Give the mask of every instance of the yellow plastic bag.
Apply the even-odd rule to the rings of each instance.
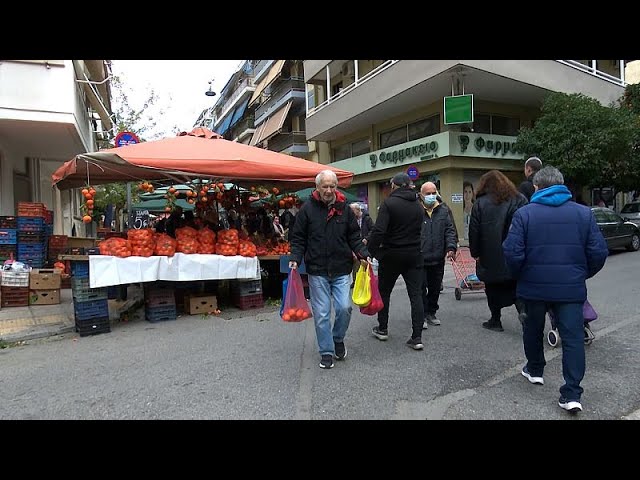
[[[369,305],[372,298],[370,276],[370,266],[367,262],[366,268],[361,264],[357,273],[352,295],[352,300],[354,304],[361,307],[365,307]]]

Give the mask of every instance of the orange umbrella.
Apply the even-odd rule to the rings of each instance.
[[[207,177],[221,181],[247,185],[261,181],[291,189],[312,184],[320,170],[331,169],[337,174],[339,187],[349,187],[354,173],[291,156],[223,139],[216,133],[200,126],[190,133],[181,132],[178,136],[78,155],[60,167],[52,176],[53,183],[61,189],[75,188],[89,184],[94,185],[118,181],[161,180],[173,179],[181,182],[192,177]]]

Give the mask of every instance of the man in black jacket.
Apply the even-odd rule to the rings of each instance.
[[[421,229],[424,212],[419,202],[411,180],[406,173],[398,173],[391,180],[392,193],[381,204],[376,222],[367,242],[368,251],[379,260],[379,288],[384,307],[378,314],[378,326],[373,328],[372,334],[380,340],[388,340],[388,323],[390,295],[399,274],[404,278],[411,305],[412,333],[411,338],[406,342],[408,346],[419,351],[424,347],[421,339],[424,317],[424,312],[420,290],[422,279]]]
[[[425,182],[422,186],[420,192],[422,205],[424,209],[424,215],[421,234],[421,250],[424,261],[422,284],[421,288],[425,317],[423,328],[426,329],[428,325],[441,325],[440,321],[436,317],[436,312],[439,307],[438,302],[444,273],[445,255],[452,259],[457,249],[457,238],[448,207],[437,200],[438,194],[436,186],[433,182]]]
[[[350,204],[350,207],[354,214],[356,218],[360,231],[360,235],[363,240],[363,242],[366,246],[367,241],[366,239],[370,232],[373,227],[373,221],[371,217],[363,212],[360,204],[355,202]],[[360,262],[355,257],[354,261],[353,276],[353,280],[351,286],[353,288],[355,281],[357,273],[359,269]]]
[[[526,198],[528,202],[535,191],[533,183],[533,178],[536,173],[542,168],[542,163],[539,158],[534,156],[529,158],[525,163],[524,172],[526,180],[521,183],[518,188],[519,192],[523,194]]]
[[[362,242],[356,218],[351,209],[347,207],[346,200],[343,194],[336,190],[338,181],[333,170],[324,170],[317,175],[315,190],[296,215],[291,240],[291,255],[290,268],[296,268],[304,260],[308,277],[311,304],[315,325],[317,341],[321,358],[320,367],[324,369],[334,368],[333,358],[340,360],[346,359],[347,351],[344,340],[351,318],[350,274],[352,269],[352,251],[362,260],[369,259],[369,252]],[[334,323],[331,327],[331,303],[332,297],[335,311]]]

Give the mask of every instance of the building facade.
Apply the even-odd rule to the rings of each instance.
[[[60,191],[52,186],[51,175],[64,163],[80,153],[97,150],[97,138],[107,138],[114,127],[112,117],[110,83],[110,62],[105,60],[1,60],[0,65],[0,215],[15,215],[17,203],[21,201],[45,203],[54,213],[54,233],[69,235],[74,231],[79,236],[86,235],[85,227],[81,220],[79,207],[81,203],[78,190]]]
[[[531,126],[538,115],[543,98],[548,92],[583,93],[607,105],[619,99],[624,91],[625,61],[518,60],[306,60],[304,64],[307,110],[306,126],[307,140],[319,143],[310,159],[356,173],[351,191],[367,204],[374,219],[378,205],[390,193],[389,178],[403,170],[415,176],[418,186],[428,179],[436,183],[444,200],[452,208],[461,241],[467,237],[469,216],[478,179],[488,170],[499,169],[517,185],[523,180],[523,154],[515,149],[519,128]],[[464,94],[473,96],[473,122],[452,124],[445,121],[444,97]]]

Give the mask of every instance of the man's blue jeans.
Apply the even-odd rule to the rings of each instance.
[[[584,323],[583,312],[583,303],[552,303],[525,300],[527,315],[523,331],[523,341],[525,353],[527,360],[527,368],[531,376],[543,376],[543,371],[546,364],[544,356],[543,341],[547,310],[552,308],[562,347],[562,370],[565,383],[560,389],[561,396],[570,401],[580,401],[583,389],[580,385],[585,373]]]
[[[320,355],[335,354],[334,341],[339,342],[343,341],[350,323],[352,309],[350,293],[351,276],[348,274],[335,277],[308,275],[308,279],[312,311],[315,324],[316,336]],[[331,314],[331,301],[332,297],[335,311],[335,321],[332,329],[330,318]]]

